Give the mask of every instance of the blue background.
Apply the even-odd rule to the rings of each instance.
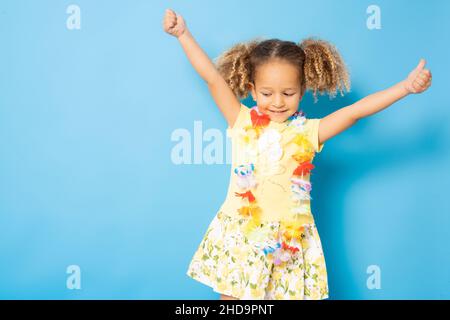
[[[323,95],[315,105],[310,93],[306,95],[300,106],[310,118],[323,117],[372,93],[386,88],[405,78],[423,56],[433,74],[433,85],[426,93],[409,96],[381,112],[361,120],[351,128],[327,141],[323,150],[316,158],[313,178],[312,206],[324,249],[329,277],[330,299],[450,299],[450,204],[448,195],[450,176],[450,113],[448,77],[450,71],[448,42],[450,2],[446,1],[213,1],[10,1],[0,1],[0,299],[217,299],[219,294],[185,275],[190,260],[210,222],[224,199],[228,186],[229,164],[174,164],[170,153],[177,143],[170,139],[173,131],[184,127],[193,135],[194,120],[202,121],[203,129],[218,128],[225,137],[226,122],[212,99],[204,82],[190,64],[176,38],[163,32],[162,23],[165,8],[171,8],[183,16],[194,37],[212,59],[237,42],[258,36],[279,38],[298,42],[308,36],[317,36],[336,44],[347,64],[352,78],[352,91],[331,101]],[[372,4],[380,5],[382,29],[370,30],[366,27],[367,7]],[[81,8],[81,30],[69,30],[66,26],[67,8],[72,3]],[[81,290],[68,290],[66,267],[77,264],[81,269]],[[381,267],[381,289],[369,290],[366,284],[370,264]]]

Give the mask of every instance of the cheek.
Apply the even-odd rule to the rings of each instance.
[[[266,98],[268,97],[261,96],[259,98],[258,96],[257,103],[258,107],[262,110],[264,110],[268,109],[270,105],[270,101]]]
[[[271,97],[267,97],[263,95],[259,95],[258,98],[258,100],[262,102],[263,103],[267,103],[271,100],[269,98]]]
[[[264,102],[260,104],[260,107],[263,111],[268,112],[270,105],[269,103],[264,103]]]

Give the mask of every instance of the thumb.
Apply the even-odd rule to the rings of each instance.
[[[184,19],[180,14],[176,13],[177,20],[182,23],[184,23]]]
[[[420,62],[419,63],[415,69],[415,71],[416,71],[420,72],[425,66],[426,63],[425,59],[421,58]]]

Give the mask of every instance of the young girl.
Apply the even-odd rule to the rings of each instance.
[[[326,266],[321,243],[311,210],[310,179],[315,153],[322,151],[325,141],[350,127],[359,120],[382,110],[411,93],[421,93],[431,86],[431,72],[427,70],[423,58],[407,78],[387,89],[370,95],[321,119],[309,119],[297,108],[306,90],[311,90],[317,100],[317,93],[326,93],[331,97],[351,89],[345,65],[335,47],[326,41],[307,39],[298,44],[277,39],[255,40],[238,44],[222,54],[214,65],[191,35],[182,16],[167,8],[163,23],[164,30],[177,38],[194,68],[206,82],[215,101],[228,123],[227,134],[232,140],[232,166],[227,196],[208,228],[188,268],[187,275],[211,287],[221,295],[221,299],[324,299],[329,297]],[[257,105],[249,109],[239,101],[250,93]]]

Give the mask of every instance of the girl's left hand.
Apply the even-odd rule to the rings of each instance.
[[[431,85],[432,75],[429,69],[424,68],[426,63],[425,59],[421,59],[419,63],[416,68],[412,71],[404,81],[404,85],[406,90],[410,93],[421,93],[428,89]]]

